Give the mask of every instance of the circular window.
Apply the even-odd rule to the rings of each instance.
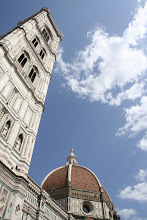
[[[89,213],[90,211],[89,207],[85,205],[83,206],[83,210],[85,213]]]
[[[82,205],[82,209],[84,213],[88,214],[92,214],[91,213],[93,210],[93,205],[88,201],[84,201]]]

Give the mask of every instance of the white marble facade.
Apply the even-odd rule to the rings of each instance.
[[[0,165],[1,170],[0,189],[0,219],[19,219],[44,219],[43,213],[41,218],[39,212],[36,217],[36,214],[38,207],[45,207],[43,212],[49,213],[47,206],[38,204],[39,200],[41,203],[41,188],[38,187],[35,194],[35,189],[31,189],[30,185],[31,181],[27,176],[30,164],[41,116],[44,109],[44,103],[52,73],[52,69],[54,64],[59,43],[62,39],[62,36],[58,30],[53,20],[50,12],[47,8],[43,8],[41,11],[27,19],[18,23],[18,26],[8,33],[0,38]],[[54,217],[54,219],[61,219],[61,217]],[[45,195],[49,198],[48,194]]]
[[[1,135],[0,140],[0,154],[2,162],[9,164],[9,168],[16,170],[15,167],[20,168],[19,175],[27,175],[31,159],[35,141],[41,116],[44,107],[44,103],[51,76],[52,70],[56,56],[58,45],[62,38],[51,17],[50,12],[46,9],[44,9],[35,15],[24,21],[19,22],[18,26],[13,30],[2,38],[0,42],[0,120]]]

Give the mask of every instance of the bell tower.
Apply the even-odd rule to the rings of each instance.
[[[31,159],[36,137],[39,124],[43,109],[48,86],[51,79],[51,75],[59,42],[62,40],[62,36],[59,32],[51,16],[50,12],[47,8],[43,8],[40,12],[23,21],[19,22],[17,27],[4,36],[1,37],[0,46],[0,54],[1,58],[0,63],[0,151],[1,161],[9,167],[14,172],[20,175],[27,175]]]
[[[59,43],[62,39],[62,36],[55,23],[48,8],[42,8],[39,12],[25,20],[20,21],[16,27],[8,33],[0,37],[0,161],[1,175],[6,185],[2,184],[2,188],[0,196],[0,200],[2,200],[2,205],[0,209],[0,219],[4,214],[6,201],[9,196],[9,201],[14,201],[18,195],[21,201],[15,211],[15,215],[21,208],[21,203],[23,199],[25,191],[24,188],[27,180],[27,176],[33,151],[41,116],[44,109],[44,104],[49,84],[51,79],[53,66],[54,64]],[[13,196],[10,196],[10,192],[12,192],[18,178],[22,178],[23,186],[19,185],[13,194]],[[10,219],[20,219],[19,215],[15,216],[13,211],[11,215]],[[16,193],[18,189],[18,194]]]

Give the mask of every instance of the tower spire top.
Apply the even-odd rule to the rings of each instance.
[[[70,155],[67,157],[67,160],[66,165],[72,164],[77,165],[78,163],[77,164],[77,159],[73,152],[74,151],[72,147]]]

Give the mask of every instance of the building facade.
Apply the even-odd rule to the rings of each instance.
[[[64,174],[68,169],[68,180],[64,186],[61,184],[59,188],[49,187],[53,179],[49,180],[50,175],[44,179],[41,187],[36,184],[28,175],[29,168],[40,121],[43,110],[48,87],[51,79],[53,66],[56,58],[57,49],[59,44],[62,39],[62,36],[54,22],[50,12],[47,8],[42,8],[39,12],[25,20],[18,23],[17,27],[5,35],[0,37],[0,128],[0,219],[15,220],[33,220],[37,219],[41,220],[48,219],[56,220],[65,219],[81,219],[85,218],[100,219],[119,219],[114,206],[109,196],[98,180],[92,172],[85,168],[78,166],[76,158],[72,151],[68,158],[67,163],[64,169],[57,174],[53,184],[57,185],[59,173]],[[87,188],[82,199],[74,188],[73,192],[71,177],[74,169],[78,169],[81,173],[86,170],[87,175],[91,176],[92,180],[97,186],[93,189]],[[75,202],[77,209],[71,207]],[[82,212],[78,211],[78,207],[81,207]],[[79,190],[86,190],[80,186]],[[87,196],[92,196],[90,200]],[[67,193],[60,193],[62,191]]]

